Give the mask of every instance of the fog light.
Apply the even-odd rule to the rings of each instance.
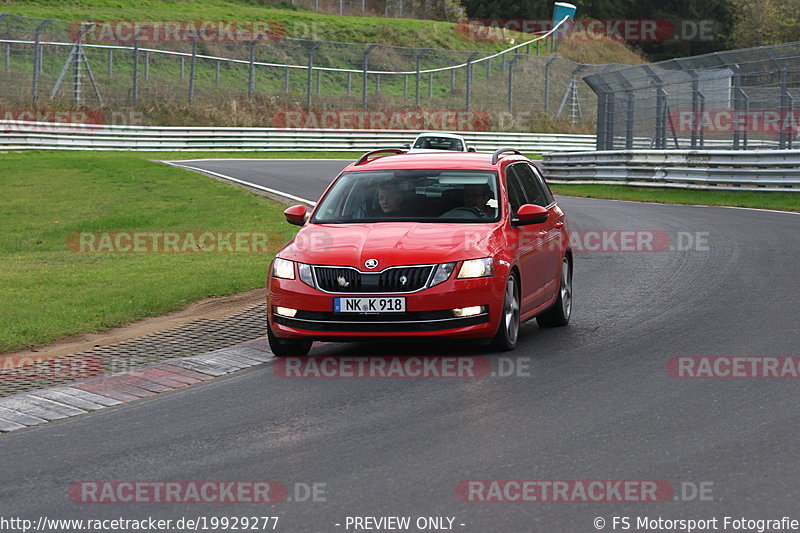
[[[275,314],[282,316],[289,317],[287,318],[292,318],[297,314],[297,310],[295,309],[277,306],[275,306],[274,309]]]
[[[474,316],[480,314],[484,312],[484,306],[471,306],[473,307],[457,308],[452,310],[453,315],[456,317],[465,317]]]

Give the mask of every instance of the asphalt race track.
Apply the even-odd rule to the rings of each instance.
[[[799,399],[797,379],[682,379],[669,376],[665,364],[673,356],[798,356],[800,293],[800,215],[763,211],[647,204],[561,197],[573,230],[654,230],[669,233],[673,247],[688,243],[687,234],[708,244],[658,252],[581,252],[575,258],[575,310],[569,328],[544,330],[531,322],[522,327],[520,345],[510,360],[528,362],[530,374],[470,379],[288,379],[276,376],[270,363],[187,389],[1,436],[0,514],[30,517],[86,518],[280,515],[276,531],[345,531],[346,516],[455,516],[454,529],[467,532],[591,532],[598,516],[611,531],[613,516],[637,517],[687,519],[735,517],[800,519]],[[324,501],[289,501],[271,506],[246,505],[76,504],[68,496],[68,486],[82,480],[276,480],[291,488],[296,483],[325,483]],[[460,501],[455,490],[461,480],[665,480],[673,486],[677,502],[559,502],[493,503]],[[190,165],[314,200],[345,163],[332,161],[191,162]],[[312,355],[481,355],[499,363],[501,355],[470,344],[438,343],[421,344],[326,344],[312,348]],[[706,487],[704,498],[691,488]]]

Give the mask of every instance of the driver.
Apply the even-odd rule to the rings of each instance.
[[[492,193],[488,184],[469,184],[464,186],[464,203],[465,207],[474,209],[478,211],[484,216],[492,216],[492,208],[487,205],[488,201],[492,198]]]

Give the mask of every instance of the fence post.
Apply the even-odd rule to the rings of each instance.
[[[192,49],[190,67],[190,75],[188,93],[188,101],[190,104],[193,102],[194,92],[195,74],[196,62],[197,48],[197,44],[200,34],[193,35],[192,45]]]
[[[113,79],[113,49],[109,49],[108,52],[108,77],[109,79]]]
[[[181,55],[180,60],[180,78],[182,82],[185,78],[185,57]]]
[[[622,85],[626,90],[626,138],[626,149],[630,151],[633,147],[634,124],[635,116],[635,95],[633,85],[620,72],[616,72],[616,76],[620,81]]]
[[[433,73],[430,73],[429,76],[428,91],[428,95],[429,101],[432,97],[433,91]]]
[[[309,49],[308,54],[307,86],[307,94],[306,109],[310,110],[312,106],[312,89],[313,67],[313,58],[315,50],[322,44],[321,41],[315,41]]]
[[[605,147],[605,137],[607,105],[606,96],[606,92],[597,87],[595,91],[597,95],[597,123],[596,127],[597,131],[596,146],[596,150],[603,150]]]
[[[404,99],[407,99],[408,97],[408,75],[404,75],[403,77],[404,83]]]
[[[316,85],[316,95],[320,95],[321,90],[321,86],[322,70],[318,70],[317,72]]]
[[[347,94],[350,94],[352,89],[352,74],[351,72],[347,72]]]
[[[513,117],[513,70],[515,65],[519,59],[516,53],[511,61],[510,61],[508,69],[508,113]]]
[[[10,72],[10,44],[6,42],[5,49],[5,72]]]
[[[220,73],[221,61],[217,60],[215,66],[215,86],[219,87],[220,81]]]
[[[133,51],[133,75],[131,95],[131,102],[134,106],[137,102],[139,89],[138,76],[139,50],[139,37],[150,28],[146,26],[139,29],[139,30],[135,35],[133,40],[134,44]]]
[[[450,80],[450,87],[451,93],[455,93],[455,80],[456,72],[455,68],[450,70],[451,75]]]
[[[289,92],[289,67],[285,67],[284,78],[284,93],[288,94]]]
[[[368,106],[368,101],[367,97],[368,87],[368,59],[371,52],[378,44],[370,44],[365,51],[363,55],[363,62],[362,95],[362,106],[366,109]]]
[[[544,101],[544,111],[547,112],[549,111],[549,77],[550,65],[558,58],[554,57],[546,61],[544,68],[544,93],[543,97]]]
[[[36,28],[35,33],[34,63],[33,67],[32,90],[32,98],[35,102],[38,97],[38,93],[39,75],[41,71],[41,46],[40,42],[41,38],[41,33],[44,29],[51,21],[53,19],[46,19]]]
[[[466,83],[466,98],[465,107],[466,111],[471,111],[471,100],[472,78],[472,63],[475,58],[480,52],[473,52],[469,57],[467,61],[466,72],[467,76]]]
[[[772,48],[761,47],[770,57],[772,61],[780,70],[780,119],[782,126],[779,133],[779,149],[783,149],[787,148],[791,148],[792,140],[792,136],[785,127],[787,114],[792,112],[791,96],[788,87],[788,70],[783,59],[777,56]]]
[[[741,98],[744,93],[741,87],[741,83],[740,64],[729,62],[726,53],[719,53],[718,58],[733,72],[732,83],[731,87],[734,106],[734,116],[738,117],[741,110]],[[733,120],[733,149],[739,149],[741,137],[738,120]],[[745,145],[746,148],[746,140]]]
[[[248,90],[248,96],[252,97],[255,87],[255,48],[258,42],[264,37],[264,33],[260,33],[254,40],[248,43],[249,49],[249,67]]]
[[[690,74],[693,76],[692,83],[692,114],[691,137],[691,148],[697,148],[698,140],[698,128],[700,120],[699,109],[700,99],[701,93],[699,87],[699,80],[696,72],[690,70]]]
[[[423,56],[431,49],[427,48],[422,50],[417,54],[416,59],[415,89],[415,104],[418,108],[420,105],[420,74],[421,60]]]
[[[146,51],[144,54],[145,66],[144,74],[144,78],[145,80],[149,80],[149,75],[150,63],[149,59],[150,57],[150,53]]]

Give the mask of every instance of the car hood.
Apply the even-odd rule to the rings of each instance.
[[[427,264],[441,263],[488,256],[491,255],[492,243],[497,242],[498,223],[431,223],[409,222],[386,222],[365,224],[309,224],[302,228],[295,237],[278,255],[283,258],[310,264],[352,266],[365,271],[364,264],[367,259],[376,259],[378,263],[377,270],[396,265]]]

